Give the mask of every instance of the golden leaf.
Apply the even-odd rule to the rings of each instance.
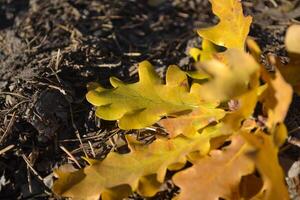
[[[252,115],[254,111],[258,101],[258,98],[260,93],[261,87],[259,87],[259,72],[257,71],[258,72],[254,73],[250,79],[248,86],[248,91],[243,94],[237,98],[233,100],[230,101],[229,104],[234,104],[233,107],[234,105],[233,111],[229,112],[228,113],[224,118],[222,121],[224,122],[224,127],[223,131],[225,131],[225,133],[230,133],[233,131],[237,131],[242,128],[241,126],[243,121],[248,120]]]
[[[225,111],[221,109],[216,108],[213,104],[211,107],[205,106],[201,106],[197,109],[188,114],[179,116],[174,118],[169,118],[163,119],[159,121],[159,124],[164,127],[169,134],[172,138],[182,134],[189,137],[193,136],[198,133],[198,131],[213,122],[217,122],[225,116]]]
[[[256,60],[258,62],[260,62],[262,52],[260,48],[254,39],[250,37],[248,37],[246,41],[247,47],[249,50],[251,54]]]
[[[245,17],[243,14],[242,6],[240,0],[210,0],[212,7],[213,13],[219,17],[220,21],[217,25],[212,27],[198,30],[198,34],[202,37],[220,46],[223,46],[227,48],[233,48],[244,49],[245,41],[249,31],[250,25],[253,19],[249,16]]]
[[[230,146],[223,150],[212,150],[209,156],[202,158],[191,167],[176,174],[173,178],[175,184],[180,187],[181,191],[178,200],[218,200],[219,198],[234,199],[238,199],[239,183],[242,177],[242,176],[250,174],[254,171],[254,163],[244,154],[247,149],[247,146],[244,141],[242,136],[236,134],[232,139]]]
[[[273,76],[264,69],[262,67],[261,72],[262,70],[262,76],[263,80],[269,85],[267,87],[261,95],[260,100],[263,104],[268,116],[267,126],[270,128],[274,127],[277,123],[283,122],[286,116],[290,104],[292,100],[292,92],[293,94],[292,88],[283,78],[279,71],[276,68],[275,73]]]
[[[292,26],[288,28],[286,35],[285,42],[286,48],[289,53],[290,61],[287,65],[284,65],[278,62],[277,66],[280,71],[285,79],[286,80],[293,86],[295,92],[299,95],[300,95],[300,75],[299,77],[300,69],[300,25],[292,25]]]
[[[207,73],[211,78],[208,82],[203,85],[201,91],[201,97],[206,100],[216,100],[223,101],[231,99],[239,96],[249,90],[249,84],[251,80],[251,77],[255,75],[259,71],[259,66],[256,62],[253,57],[246,53],[240,50],[234,49],[230,49],[223,53],[224,61],[223,63],[216,59],[205,62],[198,65],[199,69]]]
[[[214,54],[218,52],[215,45],[211,42],[209,40],[203,39],[202,44],[202,50],[201,50],[197,48],[191,48],[189,51],[190,56],[191,56],[196,62],[201,61],[201,62],[212,59]]]
[[[275,200],[288,200],[289,198],[288,192],[285,184],[283,171],[279,164],[278,157],[278,146],[274,142],[273,135],[268,135],[264,133],[259,129],[256,134],[242,133],[243,136],[250,145],[254,147],[255,151],[250,151],[250,156],[254,161],[257,169],[262,177],[263,181],[263,186],[260,192],[252,199]]]
[[[131,153],[127,154],[120,154],[113,152],[109,153],[107,157],[102,161],[92,161],[92,165],[80,170],[73,172],[58,171],[58,180],[54,182],[53,191],[58,195],[66,197],[71,197],[75,199],[90,200],[98,199],[102,193],[102,200],[113,199],[121,199],[127,195],[133,190],[145,195],[154,195],[158,188],[159,184],[164,181],[166,170],[177,164],[183,166],[191,153],[196,153],[203,156],[209,152],[210,146],[210,139],[220,136],[219,126],[206,128],[202,133],[192,138],[188,138],[181,136],[171,139],[158,139],[149,145],[145,145],[135,142],[130,142]]]
[[[293,25],[289,27],[286,33],[285,44],[287,51],[292,54],[300,54],[300,25]]]

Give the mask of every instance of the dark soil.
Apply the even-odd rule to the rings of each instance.
[[[67,153],[71,153],[82,167],[87,165],[81,158],[85,153],[94,158],[102,158],[112,149],[118,150],[118,140],[124,133],[112,122],[101,121],[95,118],[92,107],[85,99],[87,82],[97,81],[108,87],[109,76],[116,76],[125,81],[137,80],[136,67],[138,62],[148,59],[157,67],[157,71],[163,76],[166,66],[177,63],[182,69],[190,69],[193,63],[186,53],[189,47],[199,46],[200,40],[195,31],[198,27],[206,27],[217,23],[217,18],[212,15],[208,0],[167,0],[159,6],[151,6],[144,0],[89,0],[0,0],[0,194],[0,199],[57,199],[50,191],[53,169],[65,163],[71,162]],[[270,53],[275,54],[286,60],[283,42],[286,28],[293,22],[300,20],[300,1],[273,0],[253,1],[243,1],[245,13],[254,17],[250,35],[256,39],[261,46],[265,55]],[[288,118],[288,124],[290,131],[299,126],[300,118],[299,105],[296,98]],[[292,163],[298,159],[300,151],[296,146],[283,152],[282,158]],[[158,194],[154,199],[171,199],[177,189],[169,182],[166,190]],[[297,131],[292,133],[297,136]],[[140,199],[134,195],[134,199]]]

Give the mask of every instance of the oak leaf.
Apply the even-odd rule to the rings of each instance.
[[[285,40],[285,44],[287,51],[291,54],[300,54],[300,25],[293,25],[289,27],[287,31]]]
[[[293,92],[291,86],[286,82],[285,78],[290,78],[289,80],[293,79],[297,73],[297,71],[292,71],[297,68],[290,69],[291,65],[283,66],[282,63],[277,58],[273,56],[269,56],[269,62],[276,68],[274,73],[270,73],[263,67],[265,66],[260,66],[261,70],[260,69],[261,78],[267,83],[263,85],[258,88],[259,100],[263,103],[264,107],[265,113],[268,117],[267,122],[267,126],[272,129],[279,123],[283,122],[285,118],[291,102],[292,98],[292,94]],[[251,53],[256,59],[260,61],[261,51],[256,42],[250,38],[248,38],[247,43],[249,49]],[[299,64],[299,70],[300,68],[300,62]],[[288,74],[292,72],[294,74]],[[300,54],[300,48],[299,51]]]
[[[251,117],[254,112],[255,109],[257,104],[259,95],[260,95],[261,87],[265,87],[259,85],[259,81],[260,75],[259,71],[255,72],[250,78],[248,86],[248,91],[236,98],[228,102],[229,106],[231,110],[224,118],[222,121],[225,123],[223,130],[224,131],[229,133],[237,131],[242,128],[241,126],[243,121],[244,122],[251,119]]]
[[[261,58],[262,52],[259,46],[253,38],[249,37],[248,37],[246,41],[247,47],[247,48],[251,54],[256,60],[258,62],[260,62]]]
[[[217,54],[218,52],[215,45],[211,42],[205,39],[203,39],[201,44],[202,48],[201,50],[197,48],[191,48],[189,51],[189,55],[197,62],[201,61],[201,62],[213,59]],[[199,70],[197,71],[192,71],[186,72],[188,76],[194,79],[195,80],[201,80],[208,79],[209,77],[208,75],[203,72],[200,72]]]
[[[145,145],[135,142],[130,142],[130,146],[131,152],[127,154],[120,154],[113,152],[109,153],[107,157],[102,161],[90,161],[91,165],[80,170],[71,173],[58,170],[58,180],[54,182],[53,191],[60,196],[71,197],[75,199],[90,200],[98,199],[102,193],[102,200],[113,199],[121,199],[127,195],[133,190],[145,195],[154,195],[158,188],[159,184],[164,181],[166,171],[168,168],[172,169],[174,165],[183,167],[186,161],[191,153],[196,153],[203,156],[209,152],[210,146],[210,139],[220,136],[219,126],[206,128],[202,133],[192,138],[188,138],[181,136],[171,139],[158,139],[149,145]]]
[[[241,2],[240,0],[210,0],[212,7],[213,13],[219,17],[220,21],[217,25],[211,27],[198,30],[198,34],[202,37],[220,46],[223,46],[227,48],[233,48],[244,49],[244,46],[246,38],[247,37],[252,19],[250,16],[245,17],[243,13]]]
[[[222,62],[216,59],[211,60],[198,64],[198,69],[205,72],[211,77],[207,83],[203,84],[200,96],[204,99],[209,101],[214,100],[225,101],[239,96],[243,94],[249,90],[249,84],[252,78],[259,70],[259,66],[256,62],[253,57],[246,53],[240,50],[234,49],[228,49],[223,55],[224,61]]]
[[[212,59],[214,54],[218,52],[216,45],[215,45],[211,42],[209,40],[203,39],[201,44],[202,48],[201,50],[197,48],[192,48],[189,50],[189,54],[196,62],[201,61],[201,62]]]
[[[285,43],[286,48],[289,53],[290,61],[287,65],[279,64],[278,67],[283,76],[293,87],[295,92],[299,95],[300,95],[300,75],[299,77],[300,69],[300,25],[291,25],[293,26],[289,27],[286,34]]]
[[[107,120],[119,120],[119,127],[123,129],[137,129],[149,126],[160,120],[164,116],[177,116],[177,113],[184,112],[184,111],[189,112],[199,108],[203,101],[199,97],[199,86],[196,82],[190,87],[185,73],[175,66],[170,66],[167,71],[166,78],[166,84],[163,84],[161,80],[154,70],[152,66],[147,60],[139,64],[139,82],[131,84],[126,84],[115,78],[110,79],[113,89],[106,89],[99,87],[93,90],[90,90],[86,96],[88,101],[92,104],[97,107],[96,111],[96,115],[101,118]]]
[[[262,79],[268,84],[267,87],[261,95],[260,100],[263,104],[264,108],[266,111],[268,116],[267,125],[270,128],[274,127],[277,123],[279,123],[283,122],[285,118],[291,102],[292,100],[292,96],[293,92],[292,88],[284,79],[278,69],[275,69],[275,74],[272,75],[262,68],[261,70],[262,74]]]
[[[164,127],[171,137],[175,137],[181,134],[182,134],[189,137],[193,136],[198,133],[198,129],[199,130],[214,122],[217,122],[225,116],[226,112],[222,109],[215,108],[215,105],[212,104],[212,106],[201,106],[193,111],[185,115],[183,115],[173,118],[168,118],[160,120],[159,123],[162,127]]]
[[[180,187],[181,191],[178,200],[218,200],[219,198],[232,199],[236,199],[239,188],[239,184],[242,176],[250,174],[254,171],[254,164],[245,154],[247,149],[247,145],[244,141],[243,137],[239,135],[232,136],[231,144],[224,150],[213,150],[209,153],[210,155],[203,158],[197,162],[191,167],[176,174],[173,178],[175,184]]]
[[[242,122],[250,118],[254,112],[254,110],[257,104],[258,100],[258,96],[257,92],[258,88],[257,86],[256,88],[254,88],[242,95],[238,98],[232,101],[234,104],[238,104],[235,106],[237,107],[235,111],[230,112],[226,115],[222,121],[224,122],[224,127],[222,131],[224,131],[224,134],[229,133],[233,131],[237,131],[241,128]]]
[[[268,135],[259,130],[255,133],[257,134],[241,133],[245,139],[250,145],[254,147],[254,151],[249,152],[250,157],[254,160],[256,167],[262,177],[263,181],[263,186],[261,190],[253,199],[274,200],[288,200],[289,198],[288,192],[285,184],[283,171],[279,164],[278,157],[278,150],[279,146],[275,143],[273,135]]]

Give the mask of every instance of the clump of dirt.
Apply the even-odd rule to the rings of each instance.
[[[191,69],[192,61],[186,53],[188,48],[200,45],[200,40],[195,31],[198,27],[205,27],[215,24],[218,20],[211,12],[208,0],[168,0],[156,7],[148,5],[146,0],[115,1],[109,0],[96,1],[72,0],[26,0],[20,1],[0,0],[0,150],[0,199],[56,199],[50,190],[53,169],[62,164],[76,160],[78,167],[87,165],[80,157],[86,154],[93,158],[101,158],[117,146],[114,142],[125,133],[118,129],[114,122],[101,121],[95,118],[92,107],[85,99],[87,82],[96,81],[109,88],[108,80],[110,76],[116,76],[125,81],[137,80],[136,67],[138,62],[148,59],[157,67],[157,71],[163,76],[166,66],[177,63],[182,69]],[[250,1],[243,1],[246,13],[254,17],[250,35],[259,41],[265,54],[270,53],[277,54],[285,59],[283,43],[285,31],[291,21],[299,19],[299,1],[265,1],[256,2]],[[178,189],[169,182],[166,190],[159,193],[154,199],[171,199]],[[135,194],[133,199],[140,199]]]

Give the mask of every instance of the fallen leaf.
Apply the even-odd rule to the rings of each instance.
[[[295,64],[289,63],[291,64],[278,66],[278,68],[280,72],[286,81],[292,85],[293,87],[294,92],[300,95],[300,76],[298,75],[300,72],[300,62],[299,64]]]
[[[99,199],[100,195],[104,193],[103,200],[112,199],[121,199],[130,193],[132,189],[145,195],[154,195],[158,188],[158,184],[164,181],[166,170],[175,164],[179,164],[183,167],[190,154],[194,152],[202,156],[208,154],[210,147],[210,139],[220,136],[220,132],[218,127],[204,129],[202,133],[192,138],[187,138],[182,136],[171,139],[158,139],[149,145],[145,145],[135,142],[131,142],[129,138],[131,152],[127,154],[120,154],[113,152],[109,153],[107,157],[102,161],[91,161],[92,165],[71,173],[57,170],[59,177],[54,183],[53,190],[56,194],[65,197],[72,197],[73,199],[92,200]],[[116,196],[116,191],[118,192]]]
[[[203,101],[199,97],[197,89],[196,91],[192,88],[198,88],[196,82],[190,87],[185,73],[175,66],[170,66],[167,71],[166,78],[166,84],[163,84],[161,80],[155,72],[152,66],[149,62],[145,61],[139,64],[139,82],[131,84],[126,84],[115,78],[111,78],[111,83],[114,88],[112,89],[105,89],[101,87],[89,91],[86,97],[90,103],[97,107],[96,111],[96,115],[101,118],[107,120],[119,120],[119,127],[122,129],[137,129],[149,126],[160,120],[163,116],[176,116],[176,113],[193,111],[199,107]]]
[[[210,0],[212,7],[213,13],[219,17],[220,21],[216,26],[211,27],[198,30],[198,34],[202,37],[220,46],[223,46],[227,48],[233,48],[244,49],[245,41],[247,36],[249,32],[250,25],[253,19],[249,16],[245,17],[243,13],[241,2],[240,0]]]
[[[218,200],[219,198],[232,199],[237,199],[238,195],[240,181],[242,176],[250,174],[254,171],[254,163],[244,154],[247,149],[247,146],[244,141],[242,136],[238,135],[232,136],[231,145],[223,150],[213,150],[210,152],[210,156],[206,156],[194,164],[193,166],[174,175],[173,180],[176,185],[180,187],[181,191],[178,200]]]
[[[253,38],[249,37],[248,37],[246,41],[247,47],[249,50],[251,54],[256,60],[258,62],[260,62],[261,58],[261,55],[262,53],[260,48]]]
[[[195,61],[197,62],[200,61],[200,57],[202,53],[202,51],[198,48],[194,48],[194,47],[190,49],[189,50],[189,54],[194,60]]]
[[[243,94],[249,90],[249,84],[252,76],[254,76],[259,71],[259,66],[256,62],[253,57],[246,53],[240,50],[234,49],[228,49],[223,55],[226,61],[225,63],[215,59],[199,64],[198,68],[203,71],[210,75],[211,79],[206,83],[202,87],[202,93],[199,95],[204,99],[210,101],[214,100],[223,101],[231,99],[239,96]]]
[[[293,25],[289,27],[286,33],[285,41],[285,45],[288,52],[293,54],[300,54],[300,25]]]
[[[173,118],[168,118],[160,120],[159,123],[162,127],[164,127],[169,134],[171,138],[175,137],[181,134],[182,134],[189,137],[193,136],[198,133],[198,131],[213,122],[214,122],[218,123],[220,119],[221,119],[226,115],[225,111],[221,109],[215,108],[215,106],[211,106],[211,108],[207,106],[200,106],[199,108],[195,110],[190,113]]]
[[[285,183],[283,171],[279,164],[278,157],[278,146],[274,142],[273,136],[266,134],[259,129],[255,134],[245,133],[241,133],[245,139],[250,145],[254,147],[254,151],[249,152],[250,157],[254,160],[256,167],[262,177],[263,181],[263,186],[261,190],[253,199],[272,200],[289,200],[289,195]]]
[[[222,131],[224,131],[224,135],[226,133],[230,133],[233,131],[237,131],[242,128],[242,122],[250,118],[252,115],[257,104],[258,100],[257,88],[255,89],[254,87],[254,89],[247,92],[240,97],[236,100],[238,105],[237,110],[230,112],[226,115],[222,121],[225,123],[224,127]]]
[[[212,59],[214,54],[218,52],[217,48],[216,50],[216,45],[215,45],[211,42],[209,40],[203,39],[202,42],[202,50],[201,50],[197,48],[191,48],[189,51],[190,56],[193,57],[193,58],[196,62],[201,61],[201,62]]]
[[[205,39],[203,39],[202,42],[202,48],[201,50],[197,48],[191,48],[189,51],[189,55],[197,62],[201,61],[201,62],[213,59],[214,58],[216,58],[218,52],[215,45],[211,42]],[[194,79],[195,80],[201,80],[208,79],[209,77],[206,73],[202,72],[199,70],[195,71],[192,71],[186,72],[188,76]]]
[[[289,53],[290,60],[288,64],[286,65],[282,64],[279,62],[277,62],[277,66],[279,70],[282,74],[285,79],[288,82],[293,86],[295,92],[299,95],[300,95],[300,76],[298,75],[300,72],[300,25],[291,25],[293,26],[289,27],[286,34],[285,43],[286,48]]]
[[[287,83],[286,82],[280,73],[277,69],[275,69],[275,73],[276,74],[272,75],[262,68],[261,70],[262,72],[262,76],[263,80],[269,85],[267,87],[261,95],[260,100],[262,103],[266,111],[268,116],[267,125],[270,128],[275,127],[276,124],[279,123],[283,122],[285,118],[291,102],[292,101],[292,97],[293,91],[291,86]]]
[[[281,147],[286,141],[288,135],[288,131],[287,128],[283,122],[282,123],[278,123],[275,128],[273,135],[274,143],[277,147]]]
[[[235,109],[230,112],[226,115],[222,121],[224,122],[224,127],[223,129],[224,133],[228,133],[235,132],[241,129],[242,128],[246,128],[244,123],[251,118],[252,114],[253,114],[257,104],[260,93],[261,88],[259,85],[259,77],[260,75],[258,71],[257,72],[253,74],[250,78],[250,80],[248,86],[248,91],[241,95],[237,98],[233,100],[232,100],[236,105],[235,104]]]

